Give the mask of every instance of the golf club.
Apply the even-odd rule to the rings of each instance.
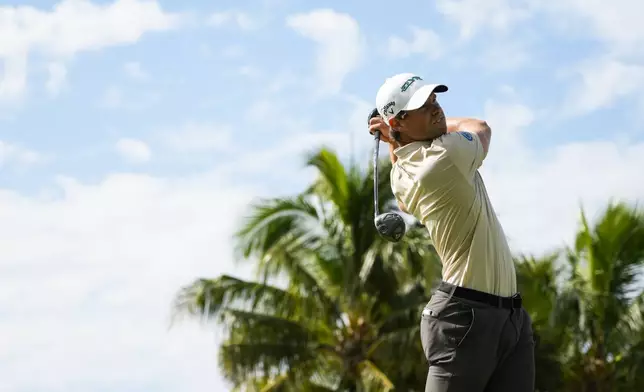
[[[406,229],[406,225],[404,220],[400,215],[395,212],[388,212],[381,214],[379,212],[379,206],[378,187],[379,183],[378,176],[378,163],[380,135],[380,131],[376,131],[374,134],[375,140],[375,146],[373,155],[374,177],[374,224],[380,236],[391,242],[397,242],[404,236]],[[377,109],[373,109],[368,118],[368,122],[373,118],[379,116]]]

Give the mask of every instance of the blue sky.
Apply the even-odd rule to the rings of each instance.
[[[440,99],[448,115],[481,117],[492,125],[494,136],[482,173],[514,251],[538,254],[571,241],[582,203],[592,217],[611,199],[641,200],[644,195],[644,61],[644,26],[637,19],[644,7],[634,0],[614,0],[609,10],[598,0],[559,0],[556,5],[530,0],[474,0],[327,2],[285,0],[160,2],[139,0],[100,1],[70,0],[0,3],[0,321],[2,391],[201,391],[226,390],[215,361],[218,336],[213,328],[185,322],[168,330],[170,303],[177,289],[197,277],[229,273],[250,277],[250,266],[232,263],[230,236],[253,199],[295,193],[311,181],[312,173],[303,167],[304,153],[325,143],[345,158],[367,163],[372,143],[364,124],[381,81],[397,72],[412,72],[451,88]]]

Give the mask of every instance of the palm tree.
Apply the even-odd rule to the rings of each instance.
[[[365,173],[356,165],[345,167],[334,153],[324,148],[309,156],[307,164],[317,170],[318,178],[307,190],[293,197],[264,200],[253,206],[251,215],[235,236],[240,259],[257,261],[257,281],[248,281],[225,275],[214,279],[199,279],[182,289],[177,297],[176,308],[194,316],[216,318],[226,329],[226,338],[220,347],[219,360],[223,375],[240,391],[397,391],[423,391],[427,369],[420,344],[418,316],[431,295],[430,290],[440,277],[440,262],[423,229],[413,226],[400,243],[389,243],[378,236],[373,224],[373,178],[370,170]],[[388,175],[381,175],[379,186],[381,210],[394,207]],[[388,172],[391,166],[384,161],[383,173]]]
[[[644,214],[633,207],[621,203],[609,205],[595,224],[591,226],[582,210],[581,223],[574,246],[560,253],[539,260],[524,258],[518,264],[518,278],[520,287],[526,298],[526,307],[532,315],[536,333],[541,338],[536,351],[539,391],[601,392],[605,391],[640,390],[644,387],[644,322],[644,291],[638,281],[644,261]]]
[[[554,252],[539,258],[524,256],[518,256],[516,260],[517,282],[519,290],[522,294],[524,306],[532,318],[535,341],[536,392],[551,392],[563,390],[563,368],[561,362],[561,349],[567,345],[569,336],[565,328],[561,328],[555,322],[554,311],[560,296],[560,286],[557,279],[562,273],[562,267],[558,264],[559,258],[559,252]]]

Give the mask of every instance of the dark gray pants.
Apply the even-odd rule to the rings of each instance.
[[[420,331],[423,348],[429,364],[429,369],[425,392],[533,392],[535,387],[534,350],[534,343],[530,317],[523,308],[507,309],[455,297],[437,290],[423,311]]]

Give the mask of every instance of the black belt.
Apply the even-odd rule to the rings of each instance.
[[[459,298],[487,304],[498,308],[517,309],[522,307],[522,298],[519,293],[515,294],[511,297],[503,297],[475,290],[458,286],[454,287],[454,285],[444,282],[441,283],[437,289],[448,294],[453,292],[453,296]]]

